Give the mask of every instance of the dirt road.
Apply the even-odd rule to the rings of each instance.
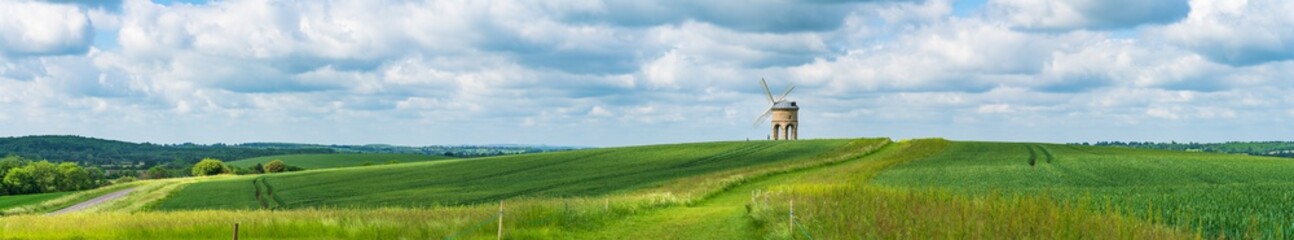
[[[48,213],[45,215],[55,215],[83,210],[97,205],[109,201],[126,196],[135,189],[133,188],[121,190],[97,197],[93,199],[83,202],[77,204],[63,209]]]

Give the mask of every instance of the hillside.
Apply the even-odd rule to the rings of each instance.
[[[96,165],[126,165],[133,166],[142,162],[146,166],[178,160],[186,162],[196,162],[202,158],[237,159],[276,155],[314,153],[332,153],[331,149],[267,149],[245,148],[219,144],[211,145],[184,144],[180,145],[161,145],[149,143],[136,143],[76,136],[26,136],[24,137],[8,137],[0,138],[0,156],[16,155],[31,159],[47,159],[53,161],[72,161]]]
[[[273,160],[282,160],[286,165],[308,169],[315,169],[345,167],[351,167],[367,165],[375,165],[395,163],[405,163],[450,159],[454,158],[436,155],[408,154],[360,154],[350,153],[348,154],[338,153],[336,154],[302,154],[280,155],[250,158],[229,162],[227,164],[243,168],[247,168],[252,167],[257,164],[263,164]]]
[[[944,152],[923,160],[909,162],[881,173],[875,181],[878,185],[924,188],[948,189],[971,194],[1001,193],[1006,194],[1039,195],[1071,200],[1107,201],[1132,215],[1147,218],[1152,217],[1169,225],[1183,225],[1202,230],[1207,237],[1225,233],[1233,237],[1255,234],[1244,232],[1257,228],[1259,236],[1275,237],[1278,233],[1294,237],[1294,228],[1288,227],[1289,217],[1294,215],[1294,173],[1294,161],[1278,158],[1220,154],[1046,144],[974,142],[955,142]],[[1107,207],[1098,204],[1097,209]]]
[[[481,158],[471,158],[249,176],[224,176],[136,182],[137,192],[88,214],[72,214],[52,217],[12,216],[0,218],[0,233],[21,238],[66,238],[189,239],[226,238],[231,223],[241,223],[247,238],[346,238],[471,239],[496,238],[498,223],[503,218],[504,238],[535,239],[1104,239],[1286,238],[1291,235],[1287,217],[1294,214],[1294,178],[1287,175],[1294,167],[1287,159],[1237,155],[1032,143],[955,142],[938,139],[910,140],[838,140],[722,142],[625,147]],[[128,226],[159,226],[142,230]]]
[[[289,208],[326,207],[429,206],[479,203],[524,196],[590,196],[650,187],[671,179],[745,167],[813,157],[846,144],[850,140],[810,140],[795,142],[727,142],[665,145],[583,150],[462,160],[453,160],[301,172],[268,175],[260,182],[267,183],[283,206]],[[197,183],[186,187],[158,205],[162,209],[253,209],[260,205],[255,198],[257,176]]]

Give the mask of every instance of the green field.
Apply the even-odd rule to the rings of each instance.
[[[0,234],[22,238],[226,239],[232,222],[242,223],[247,238],[266,238],[495,239],[500,202],[506,202],[503,238],[520,239],[1109,239],[1288,238],[1294,209],[1294,175],[1294,161],[1280,158],[1032,143],[956,142],[934,139],[893,142],[883,139],[838,140],[723,142],[660,145],[326,169],[266,175],[230,176],[135,182],[138,194],[93,210],[97,213],[49,217],[25,215],[0,218]]]
[[[1294,235],[1294,176],[1294,161],[1289,159],[1235,155],[1047,144],[968,142],[956,142],[945,151],[930,158],[907,163],[882,172],[874,183],[886,186],[948,189],[957,192],[976,194],[1016,194],[1073,200],[1093,201],[1093,209],[1111,209],[1142,218],[1171,225],[1188,226],[1210,237],[1225,233],[1231,236],[1257,236],[1269,238]],[[1030,159],[1034,159],[1035,165],[1029,165]]]
[[[322,207],[371,207],[388,206],[419,207],[481,203],[524,196],[549,197],[593,196],[627,191],[659,185],[668,180],[720,171],[813,157],[846,144],[850,140],[809,140],[794,142],[775,142],[771,141],[682,144],[600,149],[443,161],[274,174],[264,177],[262,185],[253,184],[253,177],[196,183],[186,187],[160,203],[159,208],[168,210],[191,209],[255,209],[263,205],[254,198],[259,185],[272,190],[273,200],[280,202],[283,208]]]
[[[252,167],[257,164],[264,164],[273,160],[282,160],[285,164],[306,169],[316,169],[346,167],[362,166],[366,164],[371,165],[377,165],[391,163],[400,163],[419,162],[451,159],[455,158],[436,155],[408,154],[294,154],[290,155],[279,155],[251,158],[228,162],[229,165],[244,168]]]
[[[75,192],[56,192],[52,193],[46,193],[32,194],[18,195],[0,196],[0,210],[4,210],[27,205],[31,205],[57,198],[70,194]]]

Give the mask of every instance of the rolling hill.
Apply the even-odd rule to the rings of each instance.
[[[349,153],[345,154],[339,153],[337,154],[297,154],[268,156],[244,159],[230,162],[226,164],[243,168],[247,168],[252,167],[257,164],[263,164],[273,160],[282,160],[285,164],[306,169],[318,169],[327,168],[348,167],[394,163],[404,163],[452,159],[452,157],[434,155],[412,154],[371,154]]]
[[[861,139],[839,140],[720,142],[641,146],[480,158],[455,159],[250,176],[224,176],[178,180],[136,182],[137,190],[123,209],[97,208],[98,213],[41,217],[28,215],[0,217],[0,233],[20,238],[226,238],[231,223],[241,223],[248,238],[494,238],[501,221],[505,239],[673,239],[677,238],[856,239],[1119,239],[1286,238],[1294,228],[1286,226],[1294,208],[1294,177],[1284,174],[1294,170],[1294,162],[1280,158],[1056,144],[947,141],[939,139],[910,140]],[[143,230],[127,226],[154,226]]]
[[[1039,195],[1071,201],[1083,200],[1101,203],[1107,202],[1128,214],[1172,225],[1179,225],[1202,231],[1206,237],[1225,234],[1234,238],[1241,236],[1294,236],[1294,227],[1287,226],[1294,211],[1294,161],[1282,158],[1222,154],[1048,144],[975,142],[954,142],[947,150],[929,158],[900,165],[881,173],[874,182],[880,185],[913,188],[937,188],[972,194],[1014,194],[1034,196]],[[1090,206],[1095,210],[1116,210],[1109,206]]]
[[[810,140],[795,142],[776,142],[772,141],[681,144],[583,150],[462,160],[455,160],[272,174],[262,179],[285,208],[326,207],[362,207],[397,206],[418,207],[480,203],[525,196],[565,197],[598,195],[650,187],[671,179],[704,174],[719,171],[812,157],[845,145],[850,140]],[[158,205],[160,209],[253,209],[260,206],[254,195],[257,186],[252,182],[260,176],[197,183],[186,187]]]

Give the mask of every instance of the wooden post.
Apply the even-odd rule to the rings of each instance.
[[[503,227],[503,221],[504,205],[503,200],[500,200],[500,204],[498,216],[499,220],[498,224],[497,239],[501,240],[502,239]]]
[[[608,198],[604,198],[604,209],[605,211],[609,211],[609,200]]]
[[[237,223],[234,224],[233,233],[233,240],[238,240],[239,236],[239,224]]]

